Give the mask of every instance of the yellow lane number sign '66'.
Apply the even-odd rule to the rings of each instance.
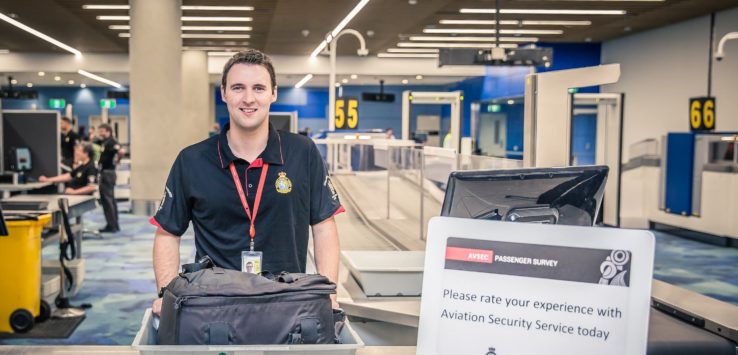
[[[358,109],[358,99],[354,98],[338,98],[335,103],[335,129],[354,129],[358,127],[359,118]]]
[[[706,131],[715,129],[716,117],[715,112],[716,106],[714,97],[699,97],[690,99],[690,129],[693,131]]]

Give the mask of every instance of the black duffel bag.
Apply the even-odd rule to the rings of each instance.
[[[194,264],[183,265],[183,271],[164,290],[157,340],[159,345],[241,345],[264,344],[331,344],[336,342],[334,316],[329,295],[336,293],[336,285],[324,276],[293,273],[286,273],[268,277],[215,267],[209,258],[205,256],[204,261]]]

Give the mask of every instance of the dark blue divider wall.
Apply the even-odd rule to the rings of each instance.
[[[38,110],[49,110],[49,99],[65,99],[67,104],[73,104],[73,114],[78,117],[78,125],[87,127],[89,123],[89,115],[101,115],[101,110],[99,103],[100,99],[107,98],[107,91],[119,91],[115,89],[107,87],[91,87],[81,88],[77,86],[72,86],[68,87],[36,87],[32,88],[38,92],[38,98],[31,100],[2,99],[2,110],[30,110],[35,103]],[[122,99],[116,99],[117,104],[116,108],[108,110],[110,115],[121,115],[130,116],[129,111],[129,101]],[[65,109],[60,109],[61,116],[65,115]]]

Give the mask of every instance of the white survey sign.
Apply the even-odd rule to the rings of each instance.
[[[654,236],[647,231],[531,224],[437,217],[429,223],[426,252],[417,350],[418,354],[477,354],[481,355],[560,354],[625,354],[646,354],[649,309],[654,252]]]

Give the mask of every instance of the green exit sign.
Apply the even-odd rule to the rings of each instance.
[[[487,111],[490,112],[496,113],[501,111],[501,106],[498,104],[492,104],[487,106]]]
[[[53,109],[62,109],[66,107],[66,103],[65,99],[50,99],[49,102],[49,107]]]
[[[116,100],[114,99],[101,99],[100,102],[100,108],[106,108],[111,109],[116,107]]]

